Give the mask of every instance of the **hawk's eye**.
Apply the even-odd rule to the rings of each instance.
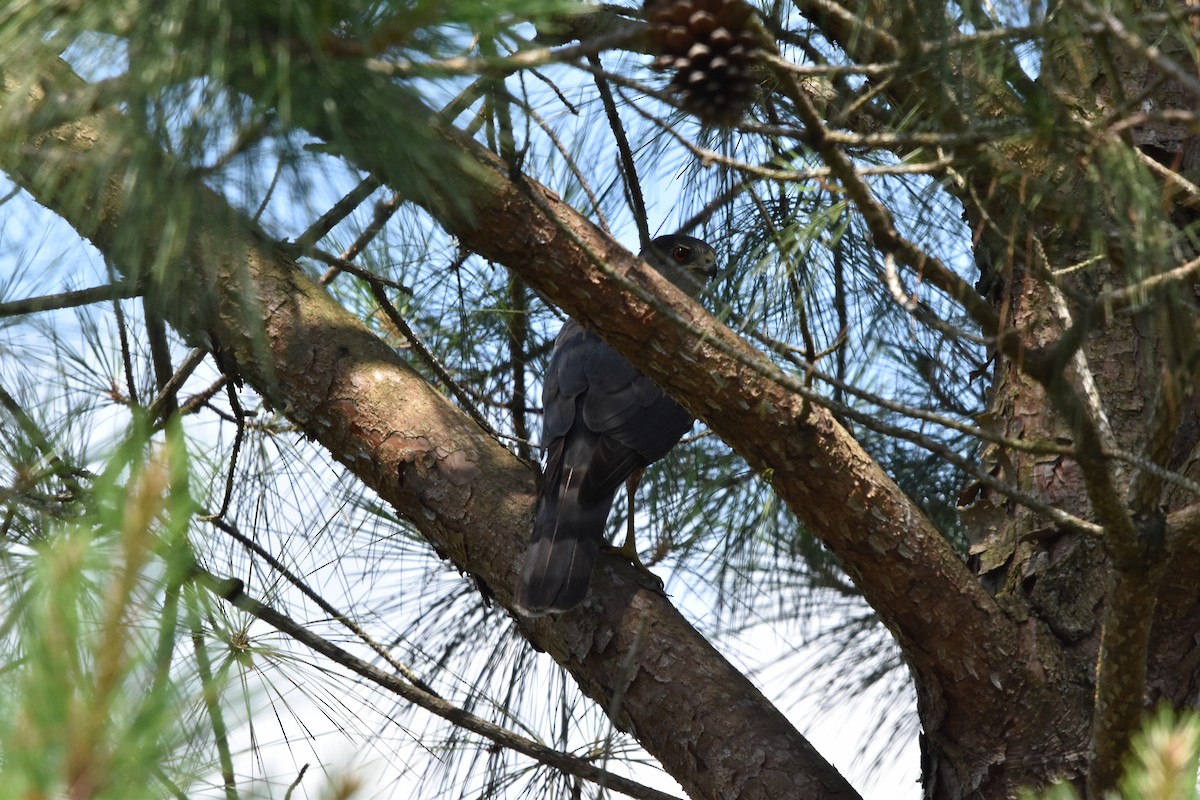
[[[688,260],[691,254],[690,248],[682,245],[677,245],[672,252],[672,256],[676,262],[681,264]]]

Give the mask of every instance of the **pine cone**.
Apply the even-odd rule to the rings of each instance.
[[[650,24],[651,43],[660,54],[651,65],[655,70],[675,72],[668,88],[679,94],[683,107],[706,122],[727,127],[736,123],[754,100],[756,87],[751,68],[760,51],[748,24],[752,11],[744,0],[647,0],[645,7]]]

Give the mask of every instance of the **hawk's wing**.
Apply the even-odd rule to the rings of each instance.
[[[588,471],[582,485],[581,503],[589,504],[611,496],[631,473],[663,457],[692,425],[693,418],[655,384],[599,338],[572,321],[568,321],[557,338],[551,363],[543,388],[544,421],[543,426],[543,445],[550,449],[558,439],[595,436],[597,445],[585,463],[574,465]]]
[[[616,491],[633,472],[664,456],[693,424],[692,416],[602,340],[569,320],[557,337],[543,387],[543,442],[548,457],[539,499],[532,540],[521,574],[515,602],[529,614],[571,608],[583,599],[598,550],[603,541],[605,524]]]
[[[540,488],[532,540],[520,573],[513,601],[528,615],[569,609],[583,601],[616,489],[636,471],[664,456],[693,424],[688,413],[598,337],[569,320],[557,336],[543,387],[544,418],[542,443],[546,451],[546,466]],[[715,272],[716,252],[707,243],[683,233],[657,237],[639,254],[675,285],[695,298]]]

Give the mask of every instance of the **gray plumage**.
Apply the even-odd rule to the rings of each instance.
[[[665,455],[694,424],[691,415],[593,333],[571,320],[564,325],[557,337],[543,384],[543,420],[542,441],[547,460],[540,489],[532,539],[522,565],[514,602],[523,613],[533,615],[570,610],[584,600],[616,490],[632,475]],[[696,297],[715,270],[715,251],[700,239],[678,234],[656,238],[640,256],[683,290]]]

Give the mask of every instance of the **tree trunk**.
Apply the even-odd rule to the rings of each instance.
[[[925,794],[929,798],[1011,797],[1017,789],[1066,778],[1093,792],[1112,787],[1138,711],[1160,699],[1182,708],[1196,701],[1198,610],[1192,495],[1173,486],[1167,493],[1151,474],[1111,457],[1113,447],[1190,475],[1199,427],[1196,402],[1187,400],[1194,377],[1195,333],[1191,293],[1172,286],[1115,312],[1095,299],[1189,260],[1188,253],[1140,253],[1135,243],[1152,240],[1157,217],[1144,220],[1133,243],[1118,187],[1137,183],[1137,170],[1104,149],[1103,134],[1088,129],[1152,87],[1156,110],[1192,110],[1196,96],[1152,62],[1097,11],[1087,21],[1108,26],[1113,38],[1090,40],[1078,35],[1073,15],[1060,27],[1049,23],[1039,79],[948,85],[922,59],[922,47],[943,40],[945,20],[915,4],[843,3],[847,13],[834,15],[821,3],[805,7],[806,16],[858,62],[910,61],[911,79],[891,81],[884,92],[899,111],[914,109],[946,130],[968,130],[1039,107],[1062,114],[1043,148],[1021,140],[1011,147],[963,148],[954,155],[965,180],[947,186],[963,202],[982,276],[980,283],[1007,334],[996,341],[987,421],[1004,438],[1078,448],[1082,455],[1028,452],[994,443],[984,446],[982,460],[996,477],[1046,505],[1100,526],[1091,532],[1060,523],[979,483],[963,493],[963,519],[971,544],[971,567],[1017,630],[1017,682],[982,678],[971,682],[970,702],[957,701],[921,673],[919,652],[904,648],[914,667],[923,732]],[[1123,133],[1148,158],[1196,179],[1197,149],[1184,126],[1148,116]],[[1164,21],[1161,32],[1142,32],[1143,41],[1156,43],[1165,62],[1192,63],[1184,41]],[[980,75],[970,56],[951,50],[949,71],[962,77]],[[1106,239],[1107,267],[1063,270],[1095,259],[1097,236]],[[1176,207],[1170,221],[1181,229],[1196,217]],[[1097,662],[1108,679],[1097,685]],[[1164,230],[1163,242],[1180,238]]]

